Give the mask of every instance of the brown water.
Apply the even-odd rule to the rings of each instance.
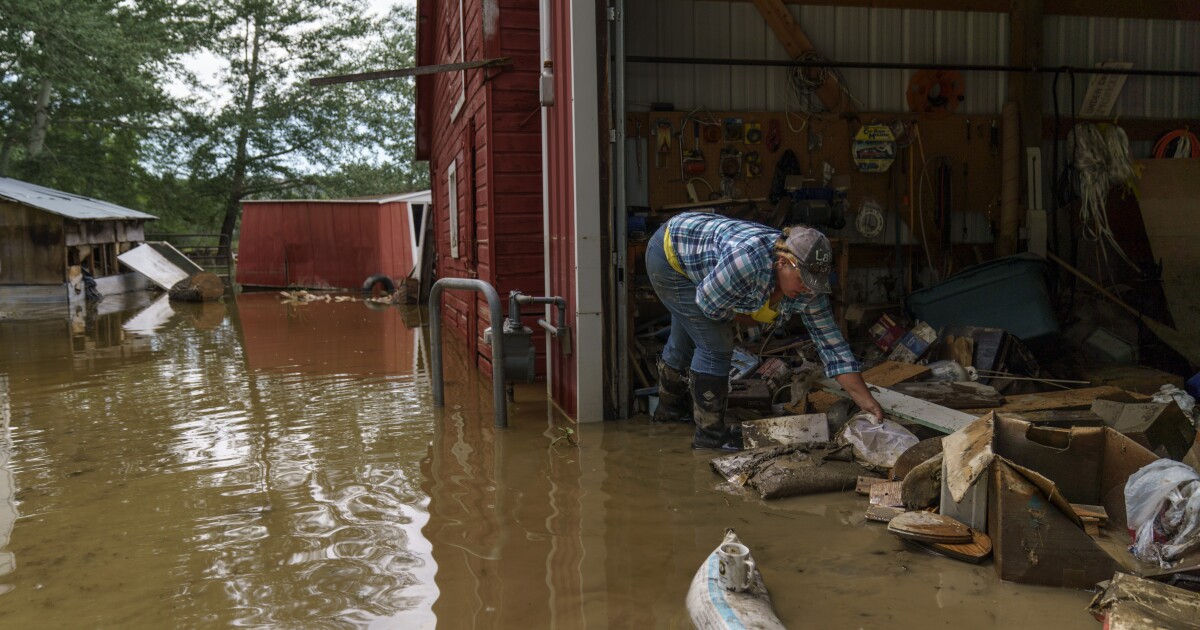
[[[909,551],[880,525],[863,521],[864,498],[840,493],[765,503],[724,486],[705,464],[710,455],[691,452],[687,428],[632,421],[577,427],[578,447],[553,442],[567,423],[545,402],[542,387],[519,387],[506,431],[492,428],[490,384],[470,368],[460,344],[446,344],[447,408],[430,406],[427,345],[411,311],[370,309],[361,303],[280,304],[274,295],[256,294],[226,304],[189,307],[108,302],[100,316],[51,311],[34,318],[0,318],[0,628],[432,627],[459,628],[689,628],[683,602],[691,577],[730,525],[754,551],[780,618],[790,627],[872,628],[940,626],[1094,628],[1084,592],[1027,587],[1000,582],[990,564],[979,567]]]

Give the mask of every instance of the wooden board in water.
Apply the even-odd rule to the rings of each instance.
[[[920,542],[935,543],[967,544],[973,541],[972,530],[960,522],[950,517],[929,512],[915,511],[898,516],[889,522],[889,531],[899,537]]]
[[[916,542],[937,552],[952,558],[976,564],[980,563],[987,559],[992,553],[992,546],[990,538],[986,533],[971,529],[970,533],[972,537],[971,542],[962,544],[938,543],[928,543]]]
[[[867,509],[865,516],[867,520],[886,523],[890,522],[895,517],[905,513],[906,509],[902,508],[873,505]]]

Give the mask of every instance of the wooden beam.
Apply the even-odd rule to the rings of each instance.
[[[979,415],[951,409],[934,404],[881,387],[868,385],[869,391],[887,414],[897,418],[929,427],[944,433],[952,433],[967,426],[976,420]],[[843,398],[850,397],[833,379],[826,379],[820,383],[829,391]]]
[[[1196,21],[1200,20],[1200,4],[1190,0],[1160,0],[1137,2],[1126,0],[1044,0],[1044,15],[1050,15]],[[1010,13],[1011,0],[782,0],[785,4],[911,10],[952,11],[995,13]],[[755,0],[728,0],[732,2],[749,2]]]
[[[1018,413],[1062,409],[1090,409],[1092,404],[1097,398],[1123,392],[1120,388],[1109,386],[1087,388],[1030,394],[1008,396],[1004,405],[990,409],[982,408],[965,411],[981,415],[990,411],[994,411],[998,413]]]
[[[931,372],[927,366],[898,362],[886,361],[863,372],[863,378],[866,383],[883,387],[890,387],[897,384],[925,377]],[[817,412],[825,412],[842,397],[833,393],[817,391],[809,394],[808,401]]]
[[[1127,118],[1122,117],[1105,119],[1077,119],[1077,122],[1108,123],[1116,122],[1126,133],[1130,141],[1154,141],[1166,132],[1186,127],[1193,129],[1200,129],[1200,117],[1177,119],[1153,118]],[[1066,139],[1071,129],[1071,112],[1060,112],[1060,118],[1058,122],[1058,137],[1061,141]],[[1043,117],[1041,134],[1043,139],[1052,139],[1055,135],[1055,121],[1053,116]],[[1086,82],[1079,89],[1086,89]]]
[[[1010,64],[1042,67],[1043,53],[1044,0],[1015,0],[1010,18]],[[1042,76],[1025,73],[1009,73],[1009,99],[1018,103],[1021,125],[1021,148],[1041,147],[1041,132],[1039,127],[1042,116]],[[1024,150],[1020,154],[1024,162]]]
[[[508,57],[490,59],[465,62],[389,70],[314,78],[309,80],[310,86],[317,86],[385,79],[427,75],[471,69],[512,65],[512,59]]]
[[[800,25],[796,23],[790,11],[784,4],[783,0],[753,0],[756,7],[791,58],[795,59],[808,52],[815,51],[815,47],[804,32]],[[817,96],[825,107],[831,112],[837,114],[854,111],[853,104],[832,72],[827,74],[824,83],[817,90]]]

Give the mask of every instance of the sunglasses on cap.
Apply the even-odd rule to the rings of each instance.
[[[830,272],[832,266],[827,262],[814,262],[807,265],[806,266],[809,271],[819,274],[824,274]]]
[[[826,262],[821,262],[817,261],[803,266],[803,268],[807,269],[809,272],[817,274],[827,274],[831,269],[831,265]],[[799,264],[787,258],[781,258],[785,261],[792,267],[797,270],[801,270],[802,266]]]

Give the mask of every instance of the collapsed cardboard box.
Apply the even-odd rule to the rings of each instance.
[[[1128,550],[1131,540],[1127,530],[1124,488],[1129,475],[1159,458],[1129,438],[1107,427],[1049,428],[989,412],[965,428],[943,439],[944,455],[942,510],[988,533],[993,542],[995,567],[1000,577],[1008,581],[1074,588],[1088,588],[1120,571],[1146,577],[1200,570],[1200,550],[1190,553],[1169,570],[1138,561]],[[1071,503],[1104,506],[1109,517],[1097,538],[1089,536]]]
[[[1097,398],[1092,405],[1092,412],[1101,417],[1106,425],[1129,437],[1161,457],[1182,460],[1195,443],[1196,432],[1190,419],[1175,402],[1164,403],[1150,402],[1132,396],[1127,393],[1116,393]]]

